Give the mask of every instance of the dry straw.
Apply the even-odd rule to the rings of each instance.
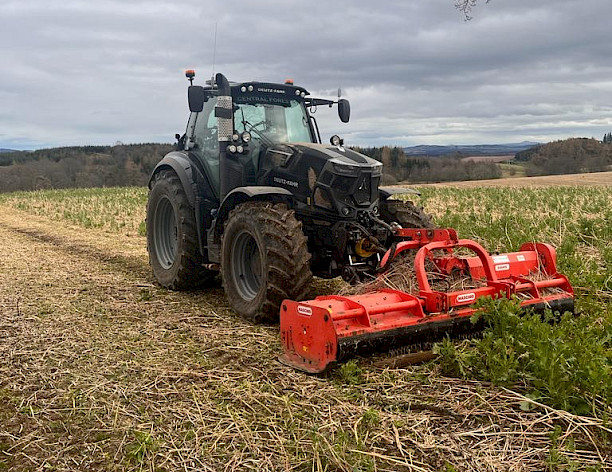
[[[246,470],[269,471],[431,471],[448,470],[489,471],[543,471],[552,458],[562,465],[571,462],[579,470],[599,464],[601,471],[612,471],[612,458],[604,436],[610,433],[609,427],[591,418],[578,417],[534,403],[528,412],[519,407],[529,400],[518,394],[481,383],[443,378],[435,368],[377,369],[374,359],[351,363],[324,377],[306,376],[275,361],[280,351],[277,326],[256,326],[237,318],[228,310],[219,285],[191,293],[169,293],[155,284],[150,275],[143,241],[92,230],[73,229],[4,208],[0,214],[0,237],[4,243],[0,260],[0,468],[17,472],[38,470],[219,471]],[[557,425],[561,429],[554,442],[549,436]],[[324,282],[317,281],[313,290],[319,291]]]

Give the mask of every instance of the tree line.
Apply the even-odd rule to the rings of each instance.
[[[174,148],[171,144],[158,144],[152,143],[108,146],[80,146],[45,149],[29,152],[20,152],[0,153],[0,192],[58,188],[129,186],[145,186],[154,167],[164,155]]]
[[[354,147],[356,151],[369,156],[383,163],[383,174],[382,183],[388,185],[400,182],[436,182],[469,180],[492,179],[501,178],[501,168],[494,163],[466,161],[462,159],[466,156],[459,153],[443,157],[420,157],[407,156],[402,147],[394,147],[385,146],[381,147]]]
[[[44,149],[30,152],[20,152],[0,153],[0,192],[61,188],[127,186],[145,186],[154,167],[165,154],[174,148],[171,144],[156,144],[155,143],[107,146],[81,146]],[[501,177],[499,168],[493,164],[461,161],[460,155],[452,157],[407,157],[401,147],[385,147],[357,148],[355,149],[382,162],[384,166],[383,184],[391,184],[404,181],[423,182],[484,179]]]
[[[55,188],[130,186],[145,186],[154,167],[164,155],[173,149],[173,145],[150,143],[129,145],[64,147],[31,151],[0,153],[0,192]],[[501,178],[501,169],[496,163],[466,161],[461,153],[443,157],[419,156],[407,156],[402,147],[358,147],[352,148],[379,161],[384,165],[383,184],[455,181]],[[612,134],[607,133],[602,142],[594,139],[575,138],[539,145],[515,155],[515,160],[523,163],[527,175],[541,175],[603,171],[612,169]]]
[[[536,146],[530,149],[515,154],[515,160],[524,162],[527,176],[607,171],[612,165],[612,142],[583,138],[571,138]]]

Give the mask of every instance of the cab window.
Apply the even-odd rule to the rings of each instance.
[[[204,165],[211,183],[218,192],[219,186],[219,145],[217,131],[217,120],[214,113],[215,106],[217,101],[216,97],[212,97],[205,103],[202,111],[197,114],[193,131],[193,137],[194,147],[192,151],[198,156]]]

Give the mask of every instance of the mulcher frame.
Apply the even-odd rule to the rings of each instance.
[[[300,302],[285,300],[281,306],[280,319],[281,340],[284,352],[280,359],[284,363],[309,373],[323,372],[336,362],[351,356],[382,348],[390,349],[439,337],[444,334],[452,334],[479,329],[471,325],[470,318],[478,310],[473,305],[480,297],[504,298],[521,297],[521,307],[542,311],[547,308],[557,311],[573,311],[573,290],[567,278],[556,270],[556,251],[551,245],[540,243],[526,243],[516,252],[491,256],[478,242],[459,238],[453,229],[400,229],[396,235],[401,241],[389,250],[380,262],[384,269],[403,251],[418,250],[414,259],[414,268],[419,290],[414,294],[396,290],[384,289],[360,295],[346,296],[322,296],[310,301]],[[425,265],[427,259],[433,260],[436,265],[449,273],[455,268],[466,270],[474,280],[481,280],[481,287],[448,292],[433,290],[428,280]],[[454,248],[466,248],[474,252],[476,257],[457,257],[452,254]],[[526,276],[539,271],[546,275],[544,280],[531,280]],[[556,288],[555,293],[545,293],[546,289]]]

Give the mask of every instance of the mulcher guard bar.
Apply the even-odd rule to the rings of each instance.
[[[480,297],[507,298],[515,296],[520,300],[521,306],[539,311],[549,308],[556,312],[573,311],[574,303],[573,290],[567,278],[556,270],[556,252],[551,245],[540,243],[524,243],[518,252],[491,255],[475,241],[458,238],[453,229],[400,229],[398,236],[402,240],[387,252],[381,262],[381,267],[386,268],[404,251],[417,250],[414,260],[414,269],[419,293],[409,293],[388,288],[359,295],[345,296],[321,296],[313,300],[301,302],[286,300],[282,303],[280,314],[281,341],[284,351],[280,359],[283,363],[309,373],[320,373],[338,361],[374,350],[386,350],[439,338],[443,335],[474,331],[469,317],[477,310],[472,306]],[[433,262],[438,273],[450,275],[459,271],[467,274],[478,283],[478,287],[449,292],[432,290],[425,265]],[[466,248],[475,253],[476,257],[458,257],[453,254],[454,248]]]

